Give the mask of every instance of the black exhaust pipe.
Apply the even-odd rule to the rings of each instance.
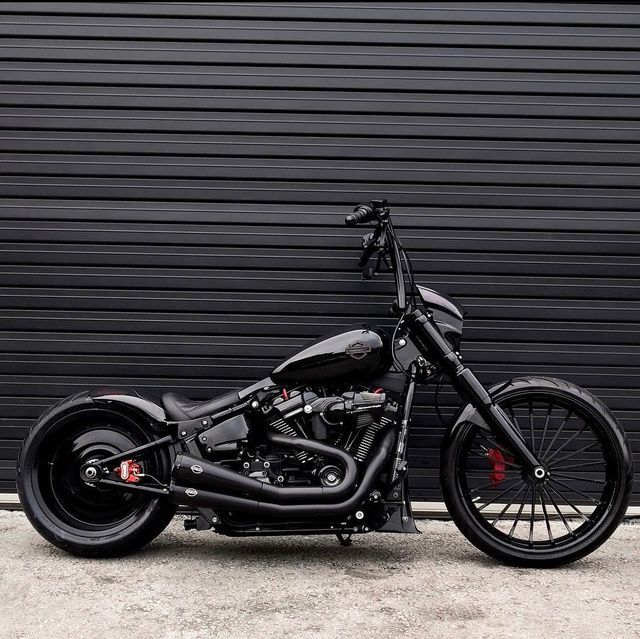
[[[356,490],[358,471],[355,459],[344,450],[323,442],[269,433],[269,441],[275,445],[302,450],[339,460],[345,469],[345,476],[339,485],[331,487],[281,487],[245,476],[225,467],[185,454],[177,454],[172,474],[176,484],[205,489],[205,490],[244,495],[259,501],[287,504],[338,502],[346,498]]]
[[[389,431],[385,435],[372,458],[359,486],[352,496],[342,502],[330,503],[276,504],[238,496],[223,494],[181,485],[171,485],[170,490],[170,500],[176,504],[251,514],[255,516],[265,516],[277,518],[289,518],[293,519],[316,518],[330,519],[347,515],[353,512],[370,491],[388,459],[393,446],[395,435],[393,431]]]

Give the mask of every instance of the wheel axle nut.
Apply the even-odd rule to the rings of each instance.
[[[546,471],[545,470],[542,466],[539,466],[534,469],[533,473],[535,478],[539,480],[540,480],[544,479],[546,475]]]

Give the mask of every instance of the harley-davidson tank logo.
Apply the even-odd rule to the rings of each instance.
[[[360,341],[356,341],[348,346],[345,350],[346,354],[357,360],[361,360],[364,357],[371,352],[371,347],[365,343]]]

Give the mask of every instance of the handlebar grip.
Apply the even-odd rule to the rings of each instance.
[[[345,224],[350,227],[369,222],[375,219],[375,212],[371,206],[362,204],[357,206],[354,210],[355,211],[345,217]]]

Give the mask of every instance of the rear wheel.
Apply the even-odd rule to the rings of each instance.
[[[609,410],[598,399],[579,387],[561,380],[546,378],[517,379],[498,394],[496,401],[511,417],[530,447],[539,457],[548,474],[541,480],[535,479],[516,462],[507,445],[488,431],[470,422],[461,425],[449,438],[443,450],[441,477],[445,500],[456,525],[474,545],[497,559],[514,565],[548,567],[567,563],[585,556],[601,545],[613,532],[626,512],[632,485],[632,455],[623,430]]]
[[[111,411],[91,409],[71,413],[50,423],[46,422],[36,425],[27,438],[20,453],[18,469],[18,490],[25,513],[38,532],[49,541],[60,548],[74,554],[93,557],[122,555],[140,548],[152,540],[168,525],[176,509],[164,498],[142,492],[131,492],[119,487],[88,483],[83,480],[80,471],[85,464],[96,461],[152,441],[150,434],[133,417]],[[163,483],[169,479],[170,459],[167,451],[157,449],[149,452],[140,460],[141,472]]]

